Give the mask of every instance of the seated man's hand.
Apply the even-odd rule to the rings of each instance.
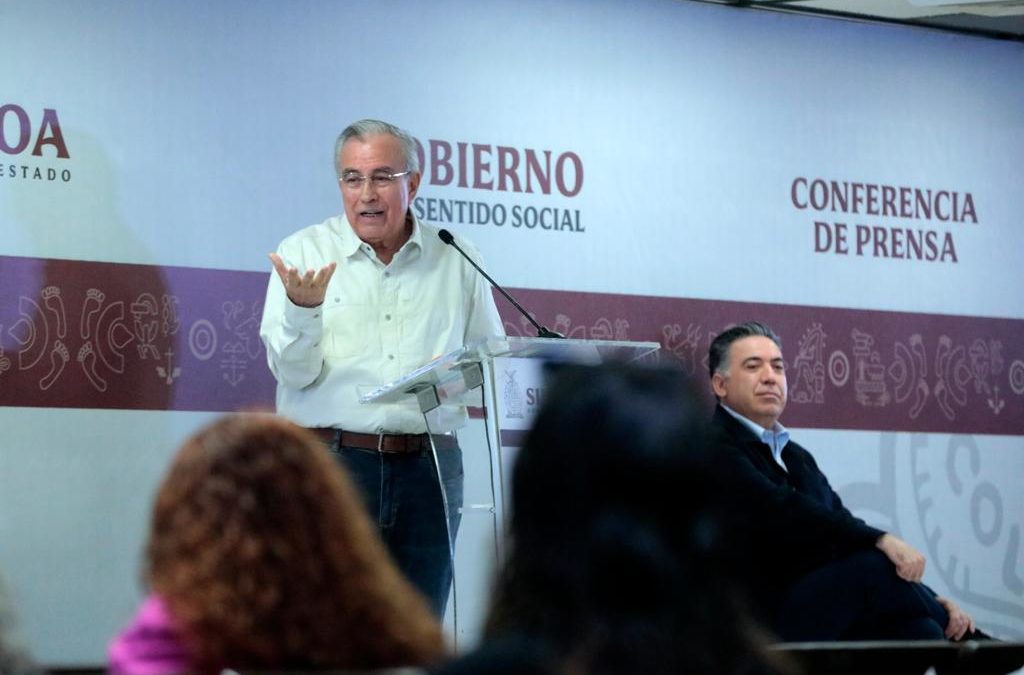
[[[925,565],[925,557],[917,550],[896,536],[886,533],[876,542],[876,547],[882,551],[893,564],[899,577],[910,582],[919,582],[923,576]]]
[[[952,600],[940,596],[936,596],[936,600],[945,608],[949,616],[949,622],[946,627],[945,631],[945,635],[948,639],[955,640],[960,640],[967,634],[973,633],[976,628],[973,618],[956,605]]]

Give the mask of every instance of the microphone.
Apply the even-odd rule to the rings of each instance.
[[[440,229],[438,235],[442,242],[453,247],[482,275],[489,281],[492,286],[496,289],[537,329],[537,337],[546,338],[564,338],[564,336],[541,325],[507,292],[498,284],[455,243],[454,236],[446,229]]]

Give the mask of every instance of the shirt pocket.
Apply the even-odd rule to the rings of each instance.
[[[440,294],[431,297],[425,294],[411,293],[402,297],[402,319],[400,335],[401,351],[406,359],[420,364],[461,346],[464,322],[462,309],[456,298]]]
[[[368,316],[369,306],[364,303],[356,303],[343,301],[325,301],[324,318],[324,333],[322,342],[325,355],[335,358],[365,356],[365,352],[373,326]]]

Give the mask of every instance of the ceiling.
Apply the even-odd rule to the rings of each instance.
[[[1024,42],[1024,0],[700,0],[718,4],[780,11],[826,15],[855,19],[923,26]]]

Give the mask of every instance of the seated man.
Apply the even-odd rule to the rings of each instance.
[[[787,385],[780,338],[763,323],[749,322],[725,330],[712,341],[709,354],[710,380],[718,402],[712,421],[712,440],[715,452],[726,464],[726,472],[738,483],[733,488],[744,518],[737,526],[759,554],[750,567],[750,588],[758,610],[784,641],[870,640],[883,639],[967,639],[983,637],[970,616],[920,583],[925,565],[925,556],[894,535],[869,526],[849,513],[807,449],[789,440],[789,432],[778,422],[787,402]]]

